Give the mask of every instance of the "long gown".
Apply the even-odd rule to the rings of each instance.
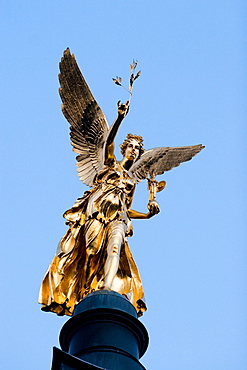
[[[59,315],[72,315],[75,307],[86,295],[96,290],[101,289],[104,277],[104,267],[107,255],[107,243],[115,228],[120,228],[123,232],[122,243],[118,270],[113,282],[111,289],[125,296],[133,304],[139,316],[146,310],[141,278],[128,244],[127,238],[133,234],[131,221],[127,213],[132,201],[136,183],[129,173],[116,160],[111,167],[106,166],[98,175],[93,188],[85,192],[82,198],[77,199],[73,207],[64,213],[69,228],[59,243],[57,252],[48,269],[42,282],[39,295],[39,301],[42,305],[42,310],[55,312]]]

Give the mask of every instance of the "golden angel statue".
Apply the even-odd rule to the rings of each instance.
[[[159,213],[159,206],[155,199],[156,193],[164,188],[165,181],[157,182],[155,176],[163,173],[190,159],[202,150],[202,145],[171,148],[167,147],[157,148],[145,151],[143,147],[143,140],[141,136],[129,134],[120,147],[123,157],[122,161],[117,161],[114,152],[114,140],[121,124],[129,109],[129,101],[125,104],[119,104],[117,117],[110,129],[102,111],[93,96],[78,66],[74,56],[66,49],[60,63],[60,70],[59,79],[61,87],[59,91],[63,103],[62,108],[63,113],[70,124],[70,134],[73,151],[77,153],[77,169],[80,180],[91,188],[84,193],[64,215],[69,228],[59,243],[57,251],[43,279],[39,295],[39,301],[42,305],[42,310],[55,312],[59,315],[72,315],[74,308],[85,296],[94,291],[103,289],[115,291],[125,296],[135,307],[138,315],[142,315],[146,308],[141,278],[128,244],[128,239],[132,234],[132,228],[131,219],[148,219]],[[135,188],[138,182],[147,178],[149,192],[148,213],[142,213],[131,209]]]

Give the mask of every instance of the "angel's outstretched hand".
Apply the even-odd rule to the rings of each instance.
[[[147,206],[149,211],[148,218],[150,218],[159,213],[160,211],[159,205],[156,201],[152,200],[154,201],[149,201],[148,206]]]
[[[123,102],[122,104],[119,100],[118,105],[118,113],[120,116],[124,116],[124,118],[127,114],[129,110],[130,105],[128,100],[125,104]]]

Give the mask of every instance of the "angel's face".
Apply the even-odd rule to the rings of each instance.
[[[140,145],[138,141],[134,139],[130,139],[128,143],[125,151],[125,155],[124,155],[127,160],[136,161],[138,159],[140,150]]]

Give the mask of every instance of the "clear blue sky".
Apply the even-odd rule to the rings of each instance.
[[[69,144],[68,125],[61,113],[57,79],[58,63],[65,48],[70,46],[96,98],[111,123],[116,115],[116,101],[127,99],[128,95],[110,80],[118,74],[127,81],[130,61],[137,57],[142,74],[135,86],[131,109],[118,135],[118,145],[128,132],[143,135],[146,149],[161,146],[181,146],[203,143],[207,148],[191,161],[160,177],[167,181],[167,188],[157,196],[162,212],[152,220],[134,221],[134,236],[129,242],[143,278],[148,310],[141,320],[149,331],[150,346],[141,363],[149,370],[245,370],[247,366],[246,290],[247,262],[245,221],[246,203],[245,191],[246,175],[246,2],[238,0],[176,1],[64,0],[23,1],[1,0],[1,199],[1,369],[45,370],[50,368],[52,346],[58,346],[58,334],[66,319],[40,311],[37,299],[41,279],[56,250],[56,246],[66,229],[62,215],[86,189],[76,176],[74,155]],[[145,211],[148,197],[146,183],[141,183],[137,188],[135,206],[136,210]]]

